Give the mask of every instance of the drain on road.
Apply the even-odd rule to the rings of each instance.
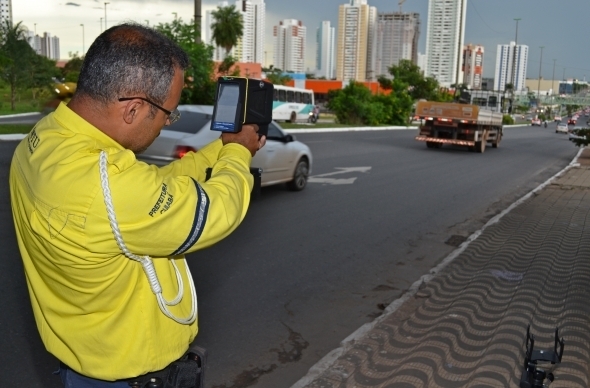
[[[460,235],[453,235],[445,241],[445,244],[456,247],[458,247],[468,238]]]

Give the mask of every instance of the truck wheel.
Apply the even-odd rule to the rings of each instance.
[[[499,145],[501,140],[502,136],[501,134],[498,134],[496,138],[492,144],[492,148],[498,148]]]
[[[435,148],[436,143],[432,142],[426,142],[427,149],[428,148]]]
[[[476,152],[480,153],[484,153],[485,152],[486,144],[488,142],[484,141],[479,141],[475,143],[475,148]]]

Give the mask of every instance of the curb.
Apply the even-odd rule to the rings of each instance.
[[[28,134],[2,134],[4,135],[0,135],[0,141],[13,141],[20,140],[24,139],[27,135]]]
[[[585,148],[581,148],[569,165],[516,201],[503,211],[492,218],[480,229],[469,236],[461,245],[442,260],[441,263],[431,269],[428,274],[423,275],[410,286],[407,292],[387,306],[382,315],[373,321],[363,325],[347,337],[340,343],[340,347],[332,350],[309,369],[308,373],[289,388],[303,388],[314,380],[322,373],[327,370],[347,351],[353,346],[356,340],[362,337],[371,330],[379,323],[387,318],[418,292],[422,285],[430,281],[467,248],[469,244],[480,236],[486,228],[496,223],[504,216],[550,184],[554,180],[566,172],[573,167],[579,167],[578,160]]]
[[[5,118],[9,118],[24,117],[36,115],[41,114],[41,112],[29,112],[27,113],[14,114],[6,115],[0,115],[0,119]]]

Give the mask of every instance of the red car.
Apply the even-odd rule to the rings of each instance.
[[[576,120],[574,119],[568,119],[568,125],[574,125],[576,124]]]

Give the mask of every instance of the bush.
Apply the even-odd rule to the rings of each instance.
[[[502,124],[505,125],[510,125],[514,124],[514,120],[512,116],[508,115],[503,115]]]

